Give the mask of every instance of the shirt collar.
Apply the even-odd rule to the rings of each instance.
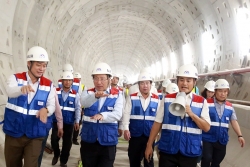
[[[221,105],[226,103],[224,102],[226,101],[222,102],[222,104],[218,103],[218,102],[214,96],[214,103]]]
[[[190,92],[190,93],[186,95],[186,98],[188,98],[192,99],[193,93],[194,92]],[[177,97],[180,93],[179,91],[177,94]]]
[[[72,93],[73,92],[72,89],[71,87],[69,92],[67,92],[65,93]],[[62,87],[61,90],[62,92],[66,92],[65,91],[64,91]]]
[[[137,94],[137,96],[142,96],[141,92],[139,91]],[[151,90],[149,96],[150,98],[152,95]]]
[[[112,86],[108,87],[105,91],[106,94],[110,94],[110,91],[111,87]],[[95,93],[97,91],[95,88]]]
[[[33,84],[33,83],[27,71],[26,74],[27,82]],[[40,78],[39,77],[37,82],[40,82]]]

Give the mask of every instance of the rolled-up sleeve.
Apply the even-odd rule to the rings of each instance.
[[[123,113],[123,117],[122,122],[124,131],[125,130],[129,130],[130,117],[132,108],[131,100],[130,96],[127,96],[126,101],[126,102]]]
[[[207,120],[205,121],[211,125],[211,122],[209,113],[209,109],[208,104],[206,99],[204,99],[203,108],[202,107],[201,118],[204,118],[202,119]]]
[[[162,123],[163,122],[164,112],[164,106],[165,98],[162,98],[162,100],[159,100],[158,109],[157,113],[156,114],[155,122]]]
[[[75,123],[79,123],[81,118],[81,108],[80,97],[78,93],[76,94],[75,105]]]
[[[11,98],[15,98],[21,95],[22,95],[21,88],[21,86],[18,86],[18,82],[17,81],[15,75],[12,75],[8,78],[7,83],[7,89],[6,89],[8,97]]]
[[[50,87],[50,91],[47,101],[46,106],[48,110],[49,114],[48,112],[48,116],[51,116],[55,111],[55,107],[56,109],[55,104],[55,97],[56,93],[55,95],[55,90],[53,86],[53,85],[52,83]]]
[[[58,99],[58,95],[56,93],[56,88],[55,91],[55,114],[57,122],[58,129],[63,129],[63,119],[60,105]]]
[[[85,109],[86,108],[87,108],[93,105],[97,100],[95,97],[95,94],[94,93],[90,94],[89,94],[87,90],[84,90],[81,95],[81,99],[80,99],[82,107],[83,105]]]
[[[119,93],[118,98],[117,98],[113,109],[112,112],[104,112],[100,113],[103,115],[103,120],[106,122],[113,122],[118,121],[120,120],[122,116],[123,104],[123,97],[122,93]]]

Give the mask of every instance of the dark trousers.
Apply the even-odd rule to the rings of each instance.
[[[226,154],[226,145],[223,145],[218,142],[213,143],[211,142],[204,142],[203,140],[203,154],[201,163],[201,167],[220,167],[220,164],[224,158]]]
[[[139,137],[131,137],[129,141],[129,143],[128,154],[130,163],[130,167],[140,167],[141,162],[142,158],[144,162],[144,167],[154,167],[154,165],[153,156],[150,161],[150,162],[147,161],[145,157],[145,150],[147,145],[148,137],[143,135]],[[152,147],[153,149],[153,146]]]
[[[42,147],[38,160],[38,167],[42,166],[41,165],[42,160],[44,151],[46,144],[48,138],[49,132],[47,132],[47,135],[44,139],[42,143]]]
[[[97,141],[94,143],[89,143],[82,141],[81,140],[81,145],[80,152],[82,161],[82,165],[85,167],[113,167],[114,159],[115,161],[116,149],[116,145],[112,146],[106,146],[100,145],[98,141]]]
[[[63,124],[63,129],[64,133],[62,138],[63,140],[62,145],[62,149],[60,153],[59,145],[59,141],[60,139],[57,134],[58,134],[58,132],[57,123],[53,123],[53,125],[51,137],[51,145],[54,151],[54,155],[55,157],[59,157],[60,155],[60,162],[64,164],[66,164],[70,155],[70,151],[72,146],[72,136],[74,125],[72,124]]]
[[[6,163],[6,167],[37,167],[38,162],[38,158],[40,154],[43,138],[39,138],[31,139],[24,135],[24,136],[17,138],[12,137],[6,134],[5,139],[4,151]],[[23,162],[23,158],[24,160],[24,165]]]
[[[197,161],[198,157],[188,157],[183,155],[179,152],[176,154],[168,154],[161,152],[160,151],[159,167],[196,167],[197,163]]]
[[[82,124],[82,119],[83,115],[82,113],[81,118],[79,124],[79,129],[76,131],[77,130],[73,129],[73,141],[77,141],[77,137],[78,137],[81,124]]]

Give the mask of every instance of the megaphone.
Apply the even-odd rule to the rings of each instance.
[[[185,92],[180,92],[174,101],[170,104],[169,109],[170,113],[176,116],[181,116],[183,118],[185,114],[185,108],[186,100],[186,96]]]

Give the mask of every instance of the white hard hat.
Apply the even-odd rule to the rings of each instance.
[[[164,81],[163,79],[162,86],[166,88],[168,85],[169,84],[172,82],[168,79],[165,79]]]
[[[73,73],[74,72],[73,68],[71,64],[65,64],[63,67],[63,72],[69,71],[69,72]]]
[[[222,89],[226,88],[230,89],[228,81],[224,79],[218,79],[215,83],[215,88],[213,89]]]
[[[117,73],[113,73],[112,76],[112,77],[116,77],[120,79],[120,75],[116,74]]]
[[[216,83],[212,80],[207,82],[206,83],[204,87],[208,90],[212,92],[214,92],[215,84]]]
[[[77,73],[74,73],[74,78],[82,79],[81,78],[81,74],[79,72],[75,72]]]
[[[168,86],[166,88],[166,92],[170,94],[173,93],[179,92],[179,88],[178,88],[177,84],[173,83],[172,83],[168,84]]]
[[[63,72],[61,80],[62,79],[72,79],[73,81],[73,74],[71,72],[67,71],[66,71],[64,72]]]
[[[146,81],[147,80],[152,81],[152,77],[149,73],[145,72],[144,72],[140,74],[139,73],[138,80],[139,81]]]
[[[97,63],[94,67],[92,71],[92,75],[99,74],[108,74],[108,75],[112,76],[112,72],[110,66],[108,64],[101,62],[99,63]]]
[[[185,77],[196,78],[197,80],[198,76],[198,72],[197,69],[194,65],[190,64],[185,64],[187,65],[184,65],[180,67],[179,68],[176,76],[180,76]]]
[[[25,60],[30,61],[36,61],[49,62],[48,54],[46,50],[43,48],[39,46],[35,46],[31,48],[30,48],[28,52],[27,53],[27,59]]]

